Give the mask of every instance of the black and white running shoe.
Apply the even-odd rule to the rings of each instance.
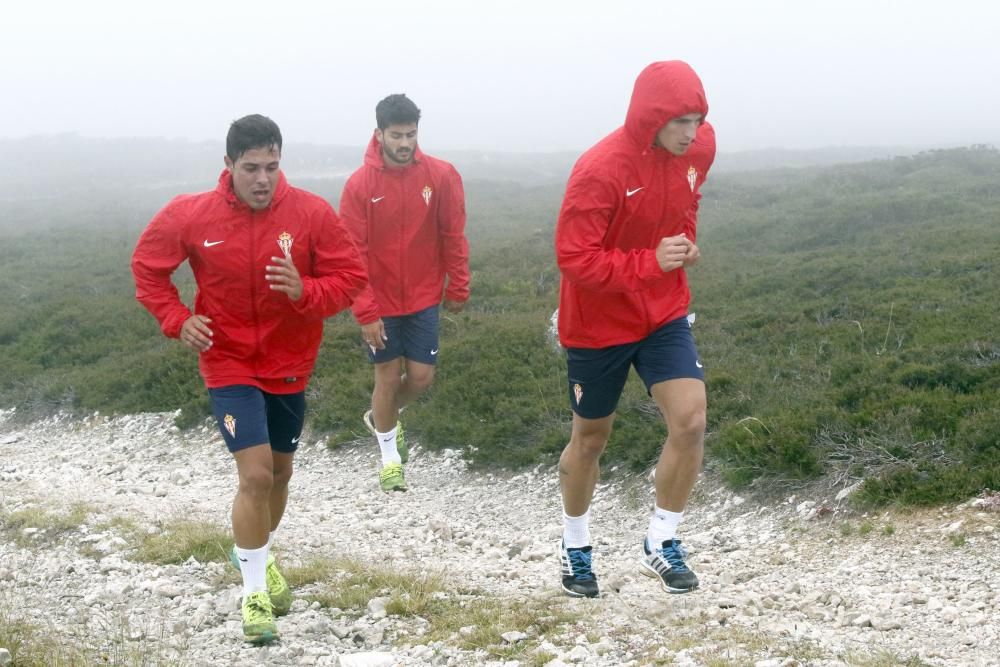
[[[643,544],[644,557],[641,563],[641,571],[648,576],[655,577],[659,579],[665,591],[669,593],[687,593],[697,588],[699,584],[697,576],[689,569],[684,560],[687,556],[687,550],[682,547],[680,541],[676,539],[663,541],[661,546],[651,551],[647,539]]]
[[[588,545],[581,548],[565,548],[561,539],[558,544],[562,575],[562,588],[569,595],[575,597],[597,597],[599,593],[598,583],[592,569],[592,547]]]

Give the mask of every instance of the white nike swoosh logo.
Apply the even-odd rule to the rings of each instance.
[[[430,352],[430,354],[433,356],[437,355],[437,354],[439,350],[437,349],[435,349]]]
[[[699,361],[696,361],[696,366],[699,368],[703,368],[703,364]]]
[[[299,437],[295,437],[297,438],[293,438],[291,441],[292,444],[297,444],[299,441]]]
[[[208,248],[222,243],[225,241],[223,240],[211,242],[206,239],[205,241],[204,239],[204,247]]]
[[[632,196],[641,190],[644,189],[644,186],[641,186],[635,189],[627,189],[626,192],[626,197],[630,197]]]
[[[371,200],[371,203],[376,203],[384,199],[384,196],[381,196],[376,198],[374,196]]]

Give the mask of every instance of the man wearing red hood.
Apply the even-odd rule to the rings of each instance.
[[[371,408],[362,415],[365,424],[378,441],[382,458],[380,485],[383,491],[406,491],[403,467],[408,454],[398,413],[431,385],[438,356],[438,312],[441,302],[449,312],[460,313],[469,297],[468,244],[464,234],[465,218],[464,190],[459,174],[451,164],[424,154],[416,143],[420,110],[403,94],[391,94],[376,105],[377,127],[366,151],[363,164],[345,183],[339,209],[369,270],[370,285],[351,306],[376,371]]]
[[[349,235],[329,204],[322,198],[289,185],[279,167],[283,137],[272,119],[251,114],[232,123],[227,138],[224,170],[214,191],[176,197],[156,215],[139,239],[132,260],[137,299],[155,316],[165,336],[176,338],[199,354],[199,365],[222,436],[236,463],[239,485],[231,512],[235,545],[229,560],[243,574],[243,630],[246,641],[260,645],[279,638],[274,616],[289,612],[293,595],[268,550],[286,506],[294,456],[301,435],[305,409],[305,390],[322,340],[323,320],[346,308],[366,284],[365,269]],[[187,259],[198,287],[193,312],[182,302],[170,276]]]
[[[701,257],[695,236],[700,188],[715,157],[715,135],[705,118],[708,108],[701,81],[685,62],[671,61],[650,64],[638,75],[624,125],[596,144],[579,159],[572,171],[558,220],[555,243],[561,279],[558,325],[561,344],[567,349],[569,399],[574,413],[571,437],[561,456],[559,468],[564,524],[560,550],[563,589],[572,596],[595,597],[600,592],[592,564],[589,509],[599,473],[599,461],[611,433],[616,407],[630,368],[634,366],[663,415],[669,432],[655,472],[656,505],[643,546],[642,571],[659,579],[665,591],[682,594],[698,587],[698,579],[685,562],[686,553],[675,533],[701,466],[706,415],[704,372],[691,333],[688,309],[690,296],[685,270]]]

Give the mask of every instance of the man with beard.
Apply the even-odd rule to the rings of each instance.
[[[637,78],[624,125],[600,141],[579,159],[571,174],[557,224],[555,244],[561,279],[558,325],[561,344],[567,349],[569,401],[574,412],[571,437],[559,461],[564,530],[559,548],[563,588],[569,595],[595,597],[599,589],[592,562],[589,510],[599,472],[599,461],[611,433],[616,407],[630,369],[633,365],[664,417],[668,431],[655,471],[656,503],[643,545],[642,572],[658,578],[666,592],[681,593],[696,589],[699,580],[685,563],[686,554],[675,534],[701,466],[706,415],[704,373],[690,329],[688,308],[691,297],[685,270],[696,263],[701,253],[695,242],[699,191],[715,156],[714,131],[705,120],[708,108],[702,84],[692,69],[680,60],[650,64]]]
[[[464,190],[459,174],[451,164],[422,153],[417,140],[420,109],[403,94],[391,94],[376,105],[376,127],[364,157],[364,163],[345,183],[339,209],[368,269],[371,284],[353,303],[352,309],[376,372],[371,408],[363,414],[364,424],[377,440],[381,453],[380,487],[384,492],[407,490],[402,467],[409,455],[398,413],[431,385],[439,351],[438,312],[441,302],[450,313],[460,313],[469,297],[468,244],[464,234],[465,216]]]
[[[289,612],[293,595],[268,550],[285,509],[294,456],[302,430],[305,408],[305,391],[322,340],[323,320],[346,308],[366,284],[365,269],[349,235],[329,204],[318,196],[290,186],[279,167],[283,139],[278,127],[270,118],[251,114],[232,123],[227,138],[224,170],[214,191],[177,197],[156,215],[138,241],[132,260],[137,299],[155,316],[164,334],[196,351],[219,430],[236,463],[239,484],[231,512],[235,546],[229,557],[243,577],[242,617],[245,640],[260,645],[279,638],[274,616]],[[198,287],[193,312],[182,302],[170,276],[187,259]]]

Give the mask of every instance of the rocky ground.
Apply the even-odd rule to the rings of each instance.
[[[799,494],[765,504],[733,495],[705,476],[680,531],[703,587],[689,595],[668,595],[636,568],[652,496],[647,482],[618,476],[600,486],[593,511],[596,563],[604,594],[594,601],[560,596],[555,546],[560,530],[556,475],[548,466],[509,476],[468,471],[458,454],[416,451],[406,470],[411,492],[386,496],[377,489],[375,446],[366,443],[331,451],[314,437],[301,447],[288,511],[274,544],[280,563],[288,570],[322,559],[348,558],[375,569],[389,567],[411,576],[442,575],[445,589],[433,595],[453,610],[489,609],[443,635],[434,614],[385,613],[394,592],[386,589],[354,608],[325,606],[314,595],[337,580],[302,585],[291,613],[279,620],[282,640],[266,648],[249,647],[241,640],[238,581],[220,560],[156,566],[135,559],[136,540],[120,527],[134,525],[146,534],[158,534],[180,520],[199,520],[226,527],[235,477],[230,457],[212,427],[179,432],[166,414],[76,420],[63,416],[27,425],[0,412],[0,620],[29,622],[38,637],[71,645],[96,647],[113,663],[118,653],[142,656],[146,664],[197,665],[599,665],[1000,665],[1000,534],[995,496],[930,511],[859,516],[845,512],[846,500]],[[78,526],[27,526],[12,519],[31,509],[65,517],[78,509]]]

